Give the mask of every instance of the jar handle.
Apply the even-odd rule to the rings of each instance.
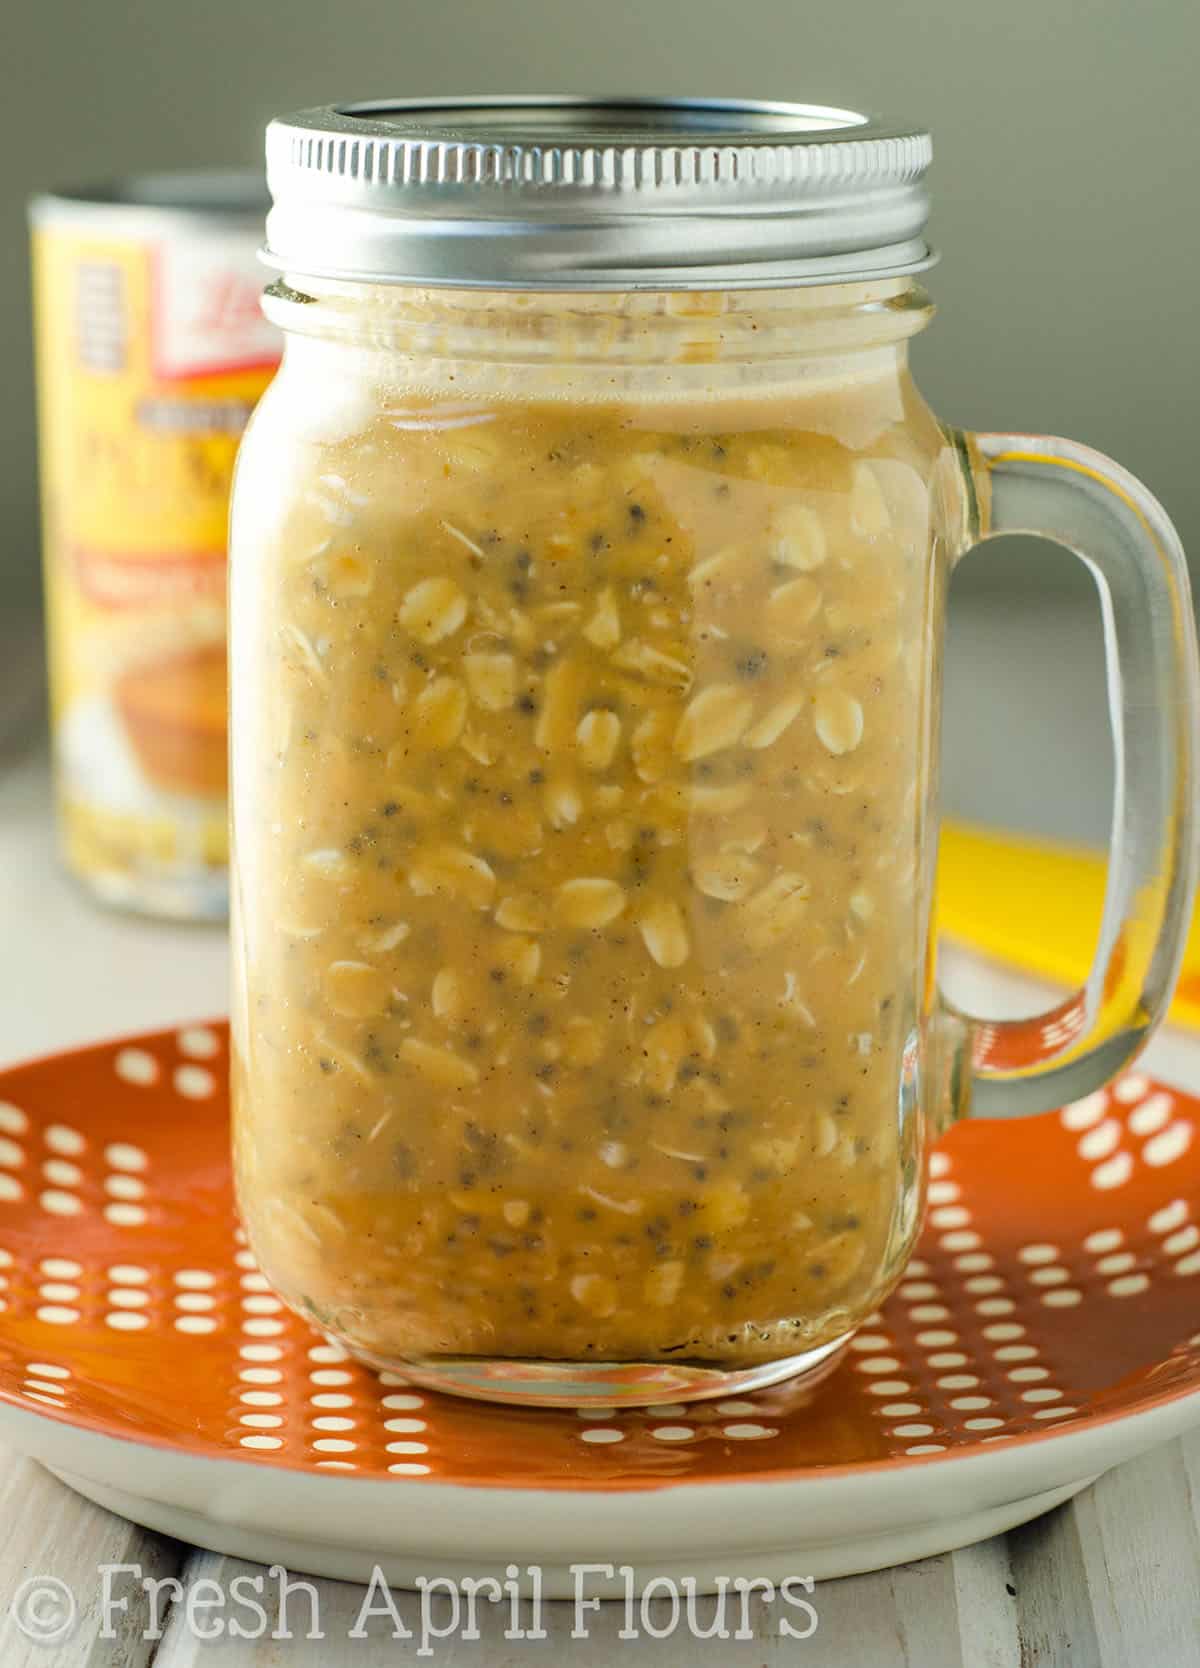
[[[1187,937],[1196,877],[1196,759],[1200,702],[1196,632],[1184,554],[1175,528],[1148,489],[1106,456],[1069,440],[1040,435],[954,434],[971,509],[965,548],[1003,533],[1037,534],[1071,549],[1093,573],[1101,599],[1115,765],[1114,809],[1104,910],[1095,956],[1086,983],[1062,1003],[1033,1019],[990,1021],[961,1013],[943,1000],[941,1023],[948,1030],[946,1104],[950,1115],[969,1110],[985,1115],[1040,1112],[1076,1100],[1104,1085],[1138,1052],[1168,1007]]]

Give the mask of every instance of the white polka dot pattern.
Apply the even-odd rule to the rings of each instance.
[[[159,1065],[154,1056],[141,1048],[128,1047],[121,1050],[117,1055],[115,1061],[116,1076],[127,1083],[144,1087],[154,1084],[159,1076]]]
[[[541,1446],[575,1454],[582,1475],[683,1479],[787,1468],[807,1431],[874,1430],[863,1451],[919,1461],[1023,1437],[1089,1416],[1098,1403],[1071,1365],[1072,1311],[1084,1304],[1118,1336],[1139,1325],[1144,1294],[1177,1294],[1185,1304],[1200,1270],[1200,1226],[1193,1138],[1195,1101],[1133,1077],[1044,1121],[1056,1133],[1062,1186],[1075,1188],[1072,1211],[1027,1212],[1022,1237],[998,1232],[992,1202],[956,1133],[931,1155],[923,1245],[886,1305],[854,1336],[828,1396],[807,1401],[788,1386],[696,1404],[519,1416],[430,1396],[395,1373],[373,1374],[303,1328],[269,1287],[240,1231],[228,1220],[223,1240],[172,1237],[165,1197],[179,1219],[179,1171],[171,1193],[159,1133],[165,1104],[180,1128],[210,1129],[222,1098],[223,1032],[197,1027],[107,1051],[107,1070],[127,1115],[106,1125],[83,1096],[54,1096],[55,1114],[0,1092],[0,1306],[37,1345],[10,1367],[0,1360],[0,1394],[54,1417],[94,1418],[87,1375],[74,1376],[72,1351],[100,1337],[109,1358],[144,1364],[119,1380],[120,1389],[161,1398],[164,1381],[195,1376],[223,1398],[221,1448],[260,1462],[405,1478],[450,1476],[482,1429],[501,1448],[500,1432],[541,1432]],[[1200,1331],[1176,1344],[1177,1330],[1154,1387],[1200,1372]],[[27,1265],[3,1241],[8,1220],[37,1225],[39,1251]]]
[[[189,1027],[178,1033],[177,1042],[179,1053],[193,1059],[210,1060],[220,1053],[220,1040],[214,1031],[205,1027]]]

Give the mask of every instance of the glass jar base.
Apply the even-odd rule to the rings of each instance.
[[[399,1374],[415,1385],[467,1398],[512,1405],[608,1408],[650,1406],[742,1395],[786,1381],[795,1387],[815,1387],[837,1366],[853,1334],[847,1333],[832,1341],[802,1353],[744,1368],[724,1369],[691,1362],[582,1362],[452,1357],[419,1361],[387,1360],[356,1349],[351,1352],[369,1366]]]

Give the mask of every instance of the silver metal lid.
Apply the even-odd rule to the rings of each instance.
[[[935,259],[922,235],[928,212],[929,135],[920,128],[840,109],[761,101],[515,96],[388,101],[322,107],[272,121],[266,133],[267,179],[273,201],[263,259],[278,270],[327,278],[440,286],[567,290],[751,288],[871,279],[921,271]]]

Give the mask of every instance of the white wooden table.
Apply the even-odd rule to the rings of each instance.
[[[480,1605],[481,1639],[450,1638],[434,1646],[433,1662],[515,1668],[528,1664],[629,1665],[800,1668],[1187,1668],[1200,1663],[1200,1431],[1121,1467],[1039,1522],[980,1545],[896,1569],[819,1585],[812,1597],[820,1624],[808,1639],[779,1638],[772,1623],[756,1639],[700,1642],[682,1630],[669,1639],[621,1641],[622,1611],[611,1604],[589,1618],[590,1639],[571,1641],[571,1607],[547,1605],[546,1640],[509,1643]],[[219,1614],[187,1599],[212,1596],[200,1583],[259,1573],[252,1567],[153,1535],[86,1503],[28,1461],[0,1448],[0,1668],[201,1668],[373,1668],[417,1659],[417,1643],[396,1642],[386,1617],[367,1625],[365,1638],[348,1638],[363,1602],[363,1588],[318,1580],[323,1640],[307,1640],[301,1618],[290,1641],[260,1639],[199,1638]],[[218,931],[169,928],[100,913],[60,875],[53,855],[46,765],[36,756],[0,761],[0,1065],[59,1047],[225,1011],[225,948]],[[161,1637],[142,1637],[151,1624],[149,1603],[134,1593],[115,1640],[100,1638],[100,1565],[139,1564],[146,1576],[178,1578],[179,1597],[161,1606]],[[78,1602],[78,1624],[70,1637],[48,1647],[25,1638],[9,1612],[22,1584],[44,1575],[66,1584]],[[1150,1067],[1181,1082],[1200,1081],[1200,1050],[1176,1037],[1155,1043]],[[956,989],[994,1007],[1016,988],[976,968],[958,968]],[[418,1629],[416,1595],[396,1595],[406,1626]]]

